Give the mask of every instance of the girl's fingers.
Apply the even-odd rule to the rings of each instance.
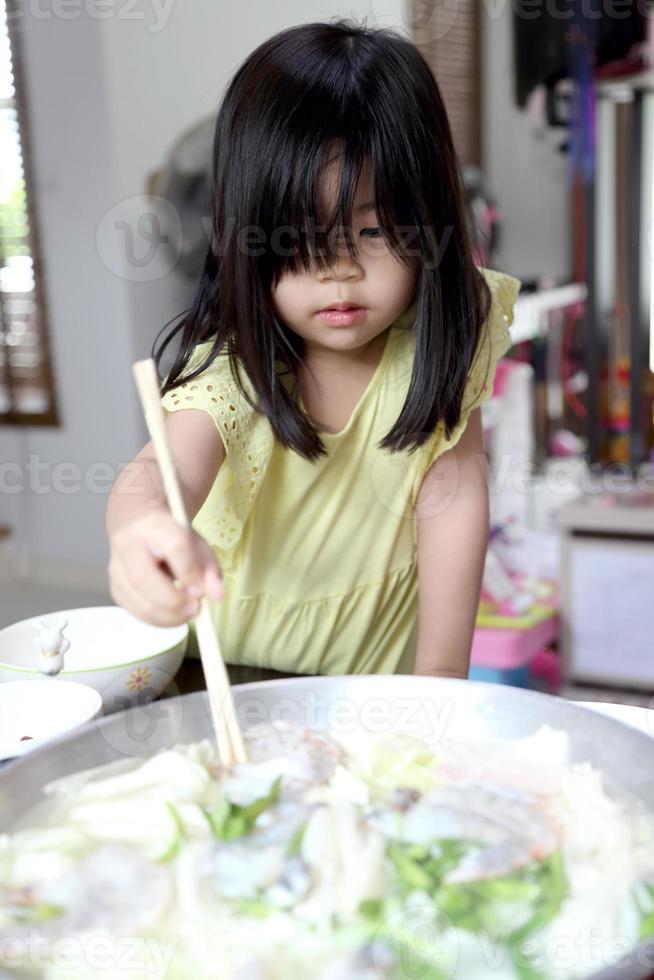
[[[158,610],[177,615],[181,622],[196,614],[199,607],[199,598],[204,595],[217,599],[223,598],[222,574],[212,549],[207,542],[192,529],[178,525],[169,514],[151,514],[137,526],[127,528],[115,535],[113,540],[111,568],[115,580],[129,593],[132,602],[138,602],[139,614],[152,622]]]
[[[222,572],[217,562],[213,551],[206,541],[198,537],[196,544],[198,559],[202,572],[203,591],[209,598],[220,599],[224,597],[224,586]]]
[[[173,576],[188,595],[192,597],[199,597],[205,594],[211,598],[223,598],[222,574],[212,549],[204,539],[195,532],[187,532],[167,549],[165,555],[166,562]]]
[[[203,590],[202,571],[196,551],[194,539],[194,532],[180,527],[172,530],[167,539],[164,557],[174,579],[185,589],[194,586],[200,595]]]
[[[181,615],[190,601],[189,596],[183,591],[176,587],[170,576],[160,567],[152,554],[145,548],[139,548],[132,551],[128,560],[123,565],[125,575],[134,590],[154,606],[163,610]]]
[[[117,605],[125,608],[138,618],[152,625],[163,627],[177,626],[187,622],[191,615],[177,610],[162,609],[146,598],[132,586],[130,582],[124,576],[119,583],[112,583],[112,596]]]
[[[222,579],[214,568],[210,567],[205,569],[204,576],[204,586],[207,597],[221,600],[224,596],[224,585]]]

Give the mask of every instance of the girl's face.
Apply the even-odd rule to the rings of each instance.
[[[349,255],[344,243],[340,246],[338,261],[329,269],[284,274],[273,290],[273,303],[276,314],[289,328],[304,338],[308,349],[326,349],[343,352],[364,348],[376,337],[385,331],[409,306],[415,295],[417,280],[417,266],[409,267],[398,259],[388,246],[377,224],[372,177],[368,169],[363,169],[358,183],[352,216],[352,234],[359,250],[358,265]],[[320,311],[339,303],[352,303],[365,310],[352,324],[332,323],[318,315]],[[322,205],[336,192],[338,176],[338,157],[334,156],[327,165],[325,179],[319,191]]]

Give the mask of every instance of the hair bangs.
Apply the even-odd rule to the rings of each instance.
[[[333,265],[344,247],[355,262],[360,259],[354,220],[355,197],[358,185],[365,168],[369,168],[373,181],[374,190],[371,202],[376,213],[376,220],[389,247],[399,260],[409,264],[416,261],[416,253],[406,245],[414,238],[418,224],[415,212],[410,206],[398,207],[398,201],[410,201],[410,189],[406,180],[406,171],[396,165],[396,156],[362,132],[352,138],[345,132],[335,132],[333,123],[320,128],[316,126],[309,146],[301,134],[290,134],[289,144],[293,146],[293,136],[297,135],[298,147],[293,151],[294,165],[289,171],[285,182],[277,183],[273,197],[268,201],[270,227],[263,227],[263,236],[273,244],[270,256],[270,282],[273,288],[284,275],[324,271]],[[338,160],[338,180],[328,203],[320,200],[320,189],[324,189],[326,168],[329,162]],[[334,154],[335,145],[342,146],[342,155]]]
[[[270,37],[249,55],[230,81],[217,116],[214,136],[211,235],[204,268],[188,313],[155,353],[157,364],[172,337],[179,334],[180,348],[163,388],[169,390],[190,377],[185,371],[195,345],[210,340],[211,348],[202,370],[220,353],[229,353],[235,377],[244,370],[257,396],[256,409],[268,416],[277,440],[311,460],[326,452],[318,430],[280,380],[281,373],[293,374],[296,389],[304,342],[275,316],[271,292],[285,274],[311,273],[331,267],[345,248],[355,261],[360,258],[354,216],[358,183],[365,171],[380,233],[399,260],[418,266],[413,373],[402,412],[379,446],[391,450],[419,447],[442,420],[448,433],[459,420],[466,381],[489,304],[489,290],[474,265],[462,178],[447,114],[436,80],[416,46],[393,29],[371,28],[346,19],[302,24]]]

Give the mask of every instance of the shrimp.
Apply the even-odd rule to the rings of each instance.
[[[559,846],[559,834],[545,812],[542,799],[523,792],[488,784],[478,779],[445,784],[432,790],[407,809],[400,820],[396,808],[370,813],[367,821],[389,836],[413,844],[430,845],[444,839],[466,841],[475,846],[463,857],[457,866],[446,873],[443,880],[448,883],[473,881],[508,875],[532,861],[546,857]]]
[[[245,736],[248,746],[248,757],[252,763],[263,762],[275,758],[282,758],[295,762],[298,767],[298,776],[304,783],[312,785],[328,781],[336,767],[343,760],[343,753],[339,746],[327,735],[291,722],[276,722],[269,725],[254,726],[246,731]]]

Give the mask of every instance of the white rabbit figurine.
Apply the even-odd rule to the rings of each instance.
[[[41,620],[37,620],[34,627],[38,634],[34,639],[34,645],[39,653],[39,670],[43,673],[50,675],[57,675],[64,666],[64,655],[70,647],[70,640],[63,636],[63,631],[68,624],[66,620],[62,620],[49,624]]]

